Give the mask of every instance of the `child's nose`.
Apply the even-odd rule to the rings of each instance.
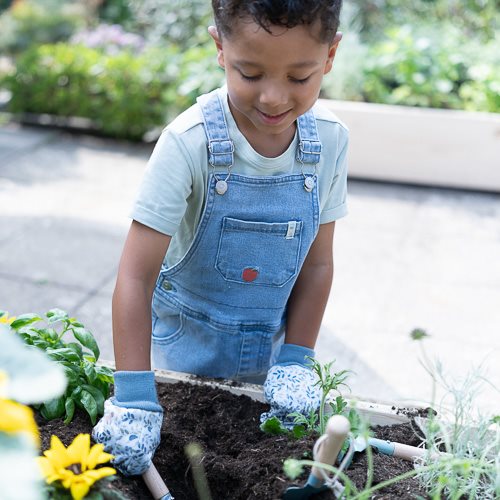
[[[260,96],[260,100],[261,104],[266,105],[269,109],[277,108],[282,105],[287,103],[288,100],[286,92],[284,88],[278,85],[266,85],[261,91]]]

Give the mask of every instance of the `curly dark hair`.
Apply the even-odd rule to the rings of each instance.
[[[338,29],[340,12],[343,0],[212,0],[212,6],[218,31],[224,36],[229,37],[232,33],[235,20],[250,18],[269,33],[272,25],[288,28],[292,28],[299,25],[313,25],[318,19],[321,24],[319,38],[321,42],[327,43],[332,41]]]

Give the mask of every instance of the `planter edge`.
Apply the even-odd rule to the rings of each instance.
[[[190,374],[166,370],[154,369],[156,382],[169,383],[175,383],[180,382],[217,388],[223,390],[228,391],[236,395],[245,395],[257,401],[264,402],[264,396],[262,386],[255,384],[244,383],[221,379],[215,379],[205,378]],[[402,407],[397,405],[383,402],[360,400],[352,396],[349,400],[349,407],[355,407],[361,415],[365,417],[373,425],[394,425],[408,422],[412,416],[417,416],[424,408],[417,405],[410,407]],[[114,370],[114,363],[107,360],[100,360],[98,364]]]

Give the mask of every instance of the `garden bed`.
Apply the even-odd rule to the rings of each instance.
[[[205,470],[213,499],[249,500],[279,499],[288,485],[301,484],[307,479],[308,471],[294,483],[287,478],[283,471],[283,461],[288,458],[310,458],[314,440],[311,436],[293,440],[286,436],[272,436],[264,434],[259,428],[259,415],[268,408],[267,404],[240,393],[259,394],[252,386],[236,385],[228,386],[231,392],[214,383],[203,383],[191,377],[179,377],[191,382],[159,383],[158,390],[160,402],[165,410],[162,432],[162,442],[154,457],[154,463],[176,500],[198,500],[189,464],[184,451],[186,444],[198,442],[204,450],[203,466]],[[37,417],[42,439],[42,449],[48,449],[51,434],[57,434],[64,444],[68,445],[78,433],[91,433],[92,427],[86,413],[77,413],[72,423],[67,426],[59,419],[47,422]],[[374,428],[376,437],[418,446],[420,441],[410,420],[393,409],[388,415],[387,422],[408,422]],[[413,464],[391,457],[374,454],[374,484],[412,469]],[[371,498],[386,499],[415,498],[419,495],[425,498],[425,494],[413,478],[393,485]],[[119,475],[111,485],[130,498],[139,500],[152,498],[140,477],[128,478]],[[349,477],[357,487],[362,488],[366,480],[366,454],[358,454],[347,471]],[[315,497],[324,499],[334,498],[330,491]],[[373,409],[374,421],[381,421],[381,412]],[[374,405],[367,405],[362,412],[369,413],[369,407]]]

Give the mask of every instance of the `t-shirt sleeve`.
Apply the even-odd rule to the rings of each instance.
[[[187,199],[191,193],[193,181],[192,168],[192,163],[189,153],[179,138],[177,134],[166,129],[160,137],[148,162],[146,170],[130,213],[131,218],[166,235],[173,236],[177,230],[186,210],[187,204]]]
[[[348,140],[347,130],[340,141],[339,153],[336,160],[335,168],[335,172],[332,180],[327,198],[320,216],[320,223],[323,224],[331,222],[343,217],[348,214],[347,205],[347,162]]]

